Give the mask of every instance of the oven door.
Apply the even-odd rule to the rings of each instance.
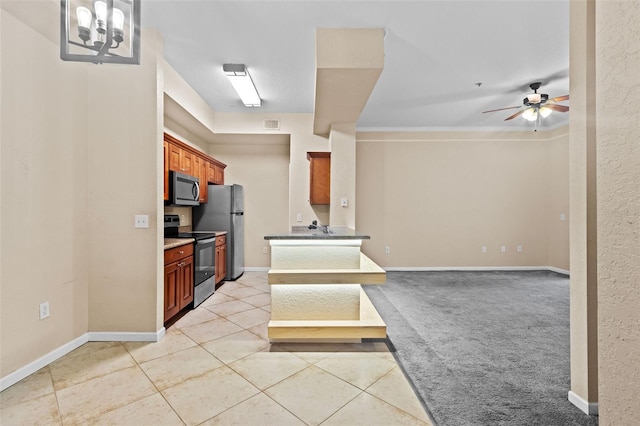
[[[209,238],[200,240],[196,240],[194,248],[194,264],[195,262],[194,284],[196,287],[203,282],[210,278],[215,278],[215,245],[216,237]]]

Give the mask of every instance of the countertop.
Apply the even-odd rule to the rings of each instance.
[[[196,240],[193,238],[164,238],[164,250],[165,250],[177,247],[188,244],[192,244]]]
[[[164,248],[165,250],[187,244],[195,243],[195,238],[164,238]],[[202,233],[215,234],[216,237],[227,234],[227,231],[187,231],[193,233]]]
[[[264,236],[264,240],[353,240],[370,239],[370,236],[362,234],[351,228],[344,226],[327,226],[325,231],[325,226],[320,226],[316,229],[310,229],[305,226],[294,226],[290,232],[279,234],[273,234]]]

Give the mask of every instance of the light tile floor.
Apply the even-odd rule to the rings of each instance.
[[[176,322],[159,342],[90,342],[0,393],[0,424],[5,425],[160,425],[431,425],[430,420],[386,345],[382,342],[365,342],[358,344],[270,344],[267,338],[270,302],[266,273],[246,272],[239,280],[225,283],[208,300]]]

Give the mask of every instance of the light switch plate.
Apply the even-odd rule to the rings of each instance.
[[[347,207],[348,205],[348,198],[341,198],[340,202],[342,207]]]

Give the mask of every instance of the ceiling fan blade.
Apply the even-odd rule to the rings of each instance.
[[[567,95],[556,97],[549,100],[551,102],[560,102],[562,101],[569,100],[569,96],[567,93]]]
[[[569,107],[564,105],[554,104],[548,104],[544,106],[554,111],[562,112],[566,112],[569,111]]]
[[[507,121],[512,119],[521,115],[530,108],[526,108],[528,109],[524,109],[506,118],[504,121]]]
[[[509,107],[484,111],[481,113],[486,113],[500,111],[510,109],[520,108],[522,106],[512,106],[514,107]]]

